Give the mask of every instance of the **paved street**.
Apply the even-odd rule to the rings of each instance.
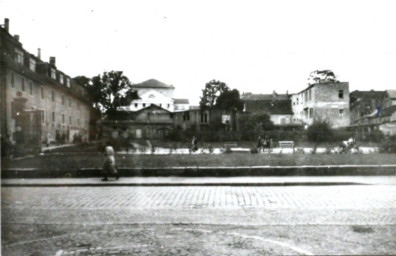
[[[3,255],[161,255],[263,255],[284,254],[288,255],[347,254],[396,254],[395,236],[396,232],[396,185],[374,185],[328,186],[295,186],[277,187],[255,186],[213,186],[81,187],[2,187],[2,245]]]

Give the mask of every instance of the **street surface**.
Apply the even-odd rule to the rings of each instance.
[[[343,255],[396,254],[396,185],[377,184],[375,185],[319,186],[164,186],[129,187],[125,186],[99,187],[2,187],[2,255],[185,255]]]

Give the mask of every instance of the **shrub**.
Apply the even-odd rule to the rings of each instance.
[[[258,153],[258,149],[254,147],[250,149],[250,153],[253,154],[257,154]]]
[[[396,153],[396,135],[392,135],[394,136],[388,137],[383,141],[383,142],[380,147],[380,152],[383,153]]]
[[[321,121],[315,121],[307,130],[307,137],[309,141],[317,143],[325,142],[329,142],[333,140],[334,133],[331,127],[331,125],[327,120],[323,121],[319,120]]]

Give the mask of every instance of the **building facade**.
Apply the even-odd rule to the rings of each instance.
[[[373,132],[380,131],[384,134],[392,135],[396,135],[396,91],[394,90],[376,91],[373,90],[369,91],[355,91],[350,94],[351,102],[350,100],[351,116],[351,123],[349,129],[354,131],[358,134],[363,135],[367,135]]]
[[[333,128],[339,128],[348,126],[350,122],[349,114],[349,83],[345,82],[326,82],[318,81],[320,82],[311,85],[302,91],[291,96],[293,115],[293,121],[306,125],[311,125],[316,120],[326,120],[330,122]]]
[[[36,57],[24,49],[17,35],[13,36],[9,33],[9,20],[5,19],[4,27],[0,27],[0,76],[1,98],[1,135],[6,136],[12,141],[17,144],[41,146],[42,143],[48,143],[62,137],[65,142],[70,142],[74,139],[88,140],[89,132],[90,111],[91,107],[85,96],[85,90],[66,74],[57,68],[55,57],[51,57],[49,63],[41,60],[40,48]]]
[[[271,120],[275,126],[281,127],[294,126],[300,124],[293,121],[293,113],[291,105],[291,99],[289,94],[277,94],[275,91],[271,94],[258,94],[244,93],[241,98],[244,104],[244,108],[243,112],[246,114],[250,114],[260,112],[265,113],[269,115]]]

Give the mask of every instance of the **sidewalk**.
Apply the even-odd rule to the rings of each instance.
[[[35,186],[39,187],[46,186],[52,187],[63,186],[288,186],[343,185],[396,185],[396,176],[302,176],[292,177],[288,177],[200,177],[193,178],[177,177],[129,177],[125,178],[121,177],[118,181],[112,178],[105,182],[98,178],[55,178],[33,179],[2,179],[2,186]]]

